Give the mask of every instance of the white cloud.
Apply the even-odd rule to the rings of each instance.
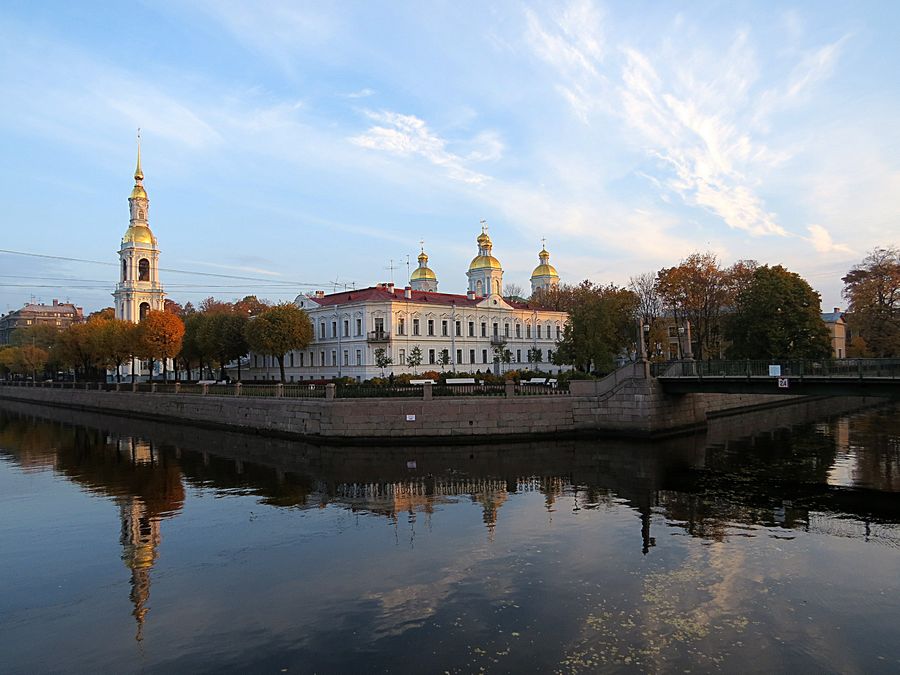
[[[850,247],[844,244],[835,244],[831,235],[823,226],[817,224],[813,224],[806,227],[810,235],[808,239],[812,244],[816,251],[823,253],[829,253],[836,252],[840,253],[853,254],[854,252]]]
[[[399,156],[418,156],[439,167],[443,168],[452,179],[471,184],[481,185],[489,181],[490,177],[469,168],[466,164],[471,161],[481,161],[498,157],[502,148],[496,136],[491,134],[482,135],[480,143],[482,149],[473,149],[466,158],[447,150],[448,142],[430,130],[425,121],[415,116],[386,111],[377,112],[369,111],[366,115],[378,124],[369,128],[365,133],[349,138],[351,143],[364,148],[382,151]]]

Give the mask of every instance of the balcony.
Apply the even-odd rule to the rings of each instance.
[[[508,342],[509,338],[499,335],[492,335],[491,337],[490,344],[493,346],[499,346],[504,345]]]
[[[374,331],[367,332],[367,343],[386,343],[390,341],[391,337],[389,331],[383,330],[378,330]]]

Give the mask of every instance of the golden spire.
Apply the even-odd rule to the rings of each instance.
[[[138,128],[137,133],[137,162],[135,171],[134,178],[136,182],[142,181],[144,177],[141,166],[141,141],[140,128]]]

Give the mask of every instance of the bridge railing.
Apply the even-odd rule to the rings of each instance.
[[[807,360],[799,359],[739,360],[676,361],[651,365],[651,374],[656,377],[670,378],[687,377],[695,378],[714,377],[774,377],[771,366],[777,366],[778,376],[793,378],[815,377],[842,378],[879,378],[900,379],[900,359],[851,359]]]

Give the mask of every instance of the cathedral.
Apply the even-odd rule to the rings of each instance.
[[[493,243],[484,226],[476,239],[477,253],[467,269],[468,289],[466,295],[439,292],[437,275],[429,266],[429,257],[423,248],[407,285],[401,288],[387,282],[363,289],[327,294],[321,291],[296,297],[295,304],[308,313],[314,329],[314,339],[307,349],[290,352],[285,356],[285,374],[289,381],[320,380],[346,376],[362,381],[390,373],[420,373],[425,371],[490,372],[497,374],[513,369],[530,369],[553,373],[565,368],[553,364],[553,354],[567,319],[567,313],[543,309],[517,298],[503,298],[503,267],[493,253]],[[531,278],[532,291],[552,289],[559,284],[559,275],[550,262],[550,254],[543,246]],[[278,380],[278,364],[269,356],[251,353],[247,380]]]

